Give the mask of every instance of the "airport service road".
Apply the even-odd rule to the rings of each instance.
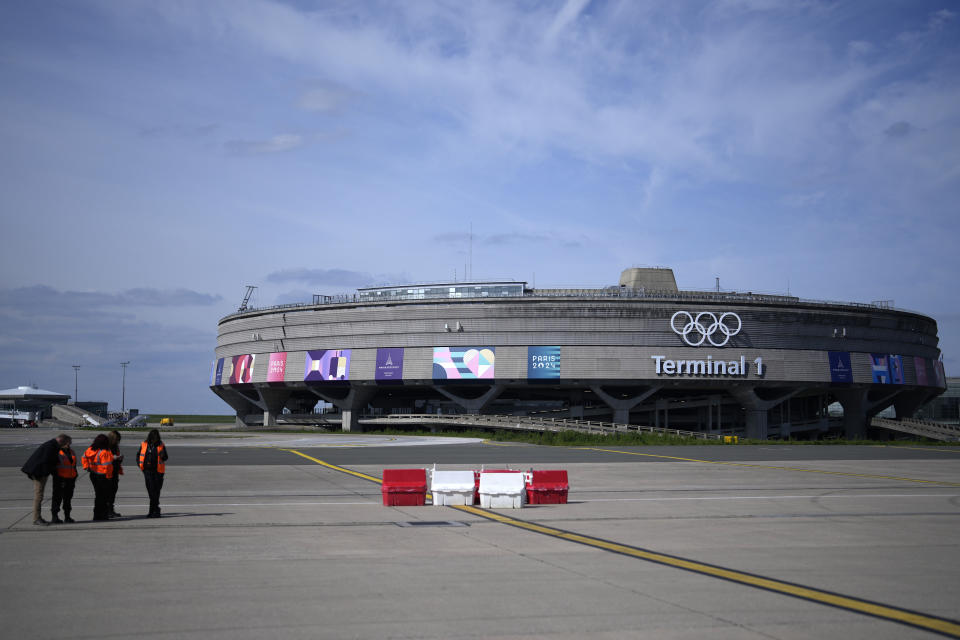
[[[116,504],[124,518],[106,523],[91,523],[92,490],[81,476],[74,501],[77,524],[40,528],[29,523],[31,484],[18,470],[33,448],[56,432],[0,430],[0,597],[5,637],[63,638],[65,631],[49,614],[67,622],[71,637],[230,638],[621,638],[910,638],[959,637],[960,519],[960,448],[735,446],[561,449],[440,439],[417,446],[378,436],[351,435],[164,433],[172,457],[161,502],[165,518],[146,520],[146,495],[139,472],[128,463]],[[480,465],[568,469],[571,482],[570,503],[503,510],[381,506],[379,485],[349,472],[379,478],[384,467],[433,465],[469,469]],[[122,444],[130,462],[144,433],[128,433]],[[77,449],[85,448],[93,433],[75,433]]]

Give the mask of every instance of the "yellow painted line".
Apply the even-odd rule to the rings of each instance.
[[[862,478],[890,480],[937,485],[956,487],[960,487],[960,483],[871,474],[862,474],[834,471],[803,468],[722,461],[715,461],[654,454],[596,448],[586,447],[577,447],[577,449],[639,456],[680,461],[753,468],[811,473]]]
[[[537,533],[616,553],[734,582],[748,586],[778,593],[939,633],[948,636],[960,638],[960,623],[908,610],[834,593],[668,555],[517,519],[495,512],[471,506],[453,506],[452,508],[484,518]]]
[[[318,459],[293,449],[279,449],[282,451],[286,451],[295,454],[327,468],[370,481],[380,484],[382,484],[382,479],[331,464]]]
[[[280,449],[278,450],[289,452],[300,456],[327,468],[350,475],[382,485],[382,479],[328,463],[293,449]],[[432,501],[432,494],[428,492],[425,496]]]
[[[785,595],[935,632],[949,637],[960,638],[960,622],[834,593],[668,555],[517,519],[492,511],[470,506],[451,506],[451,508],[483,518],[544,535],[624,555]],[[328,463],[293,449],[280,449],[300,456],[327,468],[380,484],[382,479]]]

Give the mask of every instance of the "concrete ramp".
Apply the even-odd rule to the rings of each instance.
[[[941,441],[951,442],[960,441],[960,427],[933,422],[914,419],[891,419],[874,417],[871,422],[871,427],[882,428]]]
[[[53,419],[73,425],[85,427],[88,426],[102,426],[106,420],[99,416],[71,405],[52,405]]]

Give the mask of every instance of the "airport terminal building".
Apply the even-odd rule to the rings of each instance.
[[[680,291],[670,268],[624,270],[618,285],[600,289],[535,289],[520,281],[468,282],[364,288],[349,296],[314,296],[313,302],[240,311],[220,319],[216,357],[211,367],[210,388],[236,411],[238,422],[274,424],[280,414],[309,414],[321,399],[341,409],[343,430],[357,430],[360,416],[392,413],[550,415],[765,438],[842,436],[864,437],[871,417],[892,406],[898,417],[909,417],[946,388],[935,319],[886,305],[815,301],[795,297],[723,291]],[[843,405],[843,418],[831,417],[829,406]]]

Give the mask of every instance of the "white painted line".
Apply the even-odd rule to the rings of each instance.
[[[161,508],[170,508],[175,507],[179,508],[198,507],[228,507],[245,506],[268,507],[282,506],[286,507],[293,506],[326,506],[349,505],[380,505],[379,501],[371,501],[369,502],[308,502],[286,503],[198,503],[178,504],[162,503]],[[137,508],[145,508],[148,506],[145,502],[140,504],[119,504],[115,505],[118,509]],[[71,504],[74,511],[79,508],[93,508],[93,503],[84,504],[75,502]],[[22,511],[25,507],[0,507],[0,510],[13,510]]]
[[[578,499],[577,502],[628,502],[645,501],[658,502],[681,501],[726,500],[770,500],[793,499],[852,499],[875,498],[879,499],[892,498],[904,498],[927,497],[950,498],[960,497],[960,494],[863,494],[859,495],[797,495],[775,496],[720,496],[686,497],[636,498],[615,498],[605,499],[601,498],[591,499]]]

